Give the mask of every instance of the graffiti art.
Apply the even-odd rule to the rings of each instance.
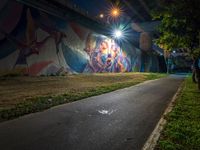
[[[131,68],[130,61],[127,56],[126,54],[120,47],[113,39],[107,37],[94,34],[89,34],[86,45],[89,46],[85,48],[85,49],[88,54],[90,58],[89,62],[85,70],[85,71],[90,72],[126,72],[130,71]],[[91,39],[96,39],[94,40],[89,40]],[[92,37],[89,36],[94,36]]]
[[[36,9],[21,4],[14,1],[8,0],[5,3],[1,2],[2,4],[0,8],[0,74],[8,72],[12,72],[19,71],[23,74],[34,75],[44,75],[68,73],[87,73],[98,72],[96,73],[105,72],[127,72],[135,70],[135,67],[140,68],[140,58],[141,53],[137,53],[135,48],[132,46],[127,44],[123,47],[111,38],[97,33],[71,20],[63,20],[55,16],[48,14]]]

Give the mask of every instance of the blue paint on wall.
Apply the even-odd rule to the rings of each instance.
[[[83,71],[85,68],[88,62],[88,61],[85,57],[81,56],[81,54],[77,52],[72,50],[67,46],[62,43],[62,48],[65,59],[67,63],[70,67],[70,68],[79,73],[83,72]]]

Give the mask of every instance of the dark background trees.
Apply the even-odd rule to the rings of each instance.
[[[160,20],[161,22],[158,28],[159,34],[160,32],[159,38],[155,40],[157,44],[161,45],[164,49],[171,50],[174,48],[186,48],[188,49],[190,54],[199,53],[200,49],[199,50],[200,32],[200,0],[160,0],[157,8],[153,10],[153,11],[152,15],[154,20]]]

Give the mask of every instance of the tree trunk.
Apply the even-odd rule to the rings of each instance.
[[[196,75],[195,71],[192,71],[192,79],[193,83],[197,83]]]

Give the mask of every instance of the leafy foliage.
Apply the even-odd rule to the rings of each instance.
[[[160,36],[156,41],[157,44],[161,45],[164,49],[171,50],[174,48],[187,48],[191,50],[191,54],[195,48],[196,49],[199,45],[200,31],[200,7],[199,0],[161,0],[158,8],[154,9],[152,13],[153,18],[157,20],[161,20],[161,22],[158,28],[159,33],[160,31]]]

